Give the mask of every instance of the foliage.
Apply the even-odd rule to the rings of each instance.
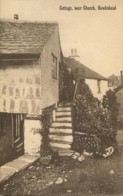
[[[42,127],[41,132],[40,132],[42,136],[41,147],[41,156],[46,156],[50,154],[51,152],[51,150],[49,146],[49,142],[50,140],[48,134],[49,136],[49,129],[51,125],[52,121],[52,113],[54,106],[50,106],[50,107],[45,108],[42,113],[41,120]]]
[[[79,147],[77,147],[78,148],[82,150],[93,151],[102,151],[107,147],[111,145],[115,145],[116,141],[116,129],[113,127],[111,117],[111,113],[106,110],[104,110],[101,104],[98,99],[94,97],[91,91],[86,83],[82,81],[80,81],[78,85],[77,94],[73,103],[74,115],[74,131],[83,133],[87,134],[87,138],[86,136],[85,139],[81,139],[81,142],[79,141],[80,139],[75,139],[73,143],[73,147],[76,150],[76,146],[79,145]],[[84,138],[83,136],[78,137],[80,138]],[[78,138],[76,135],[75,138]],[[92,135],[94,136],[96,137],[92,137]]]
[[[66,79],[68,75],[68,67],[62,62],[60,65],[59,70],[60,68],[59,75],[59,93],[60,101],[62,101],[62,102],[66,100],[66,96],[67,82],[66,84],[67,80]]]
[[[73,140],[72,149],[74,149],[78,152],[81,153],[85,150],[90,153],[93,152],[99,152],[100,148],[100,144],[101,146],[99,138],[98,139],[96,135],[90,135],[86,134],[84,135],[79,136],[81,135],[74,135]]]
[[[105,93],[107,94],[103,96],[103,99],[102,104],[105,109],[107,109],[111,116],[111,121],[114,128],[117,126],[117,120],[118,110],[119,104],[117,103],[117,99],[115,93],[115,92],[110,89],[111,90],[109,90]]]

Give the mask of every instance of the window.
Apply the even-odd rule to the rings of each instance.
[[[109,80],[108,83],[108,87],[112,87],[113,86],[112,81]]]
[[[97,92],[98,94],[101,93],[101,86],[100,85],[101,81],[99,80],[97,80],[97,87],[98,91]]]
[[[20,128],[21,118],[21,114],[14,114],[12,115],[13,119],[12,117],[13,123],[13,130],[14,136],[14,140],[18,140],[16,139],[20,138],[20,132],[21,132]]]
[[[52,78],[58,79],[57,78],[57,58],[52,54],[51,53],[52,66]]]

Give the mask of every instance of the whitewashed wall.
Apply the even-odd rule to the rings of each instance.
[[[40,114],[41,112],[41,89],[40,91],[41,85],[41,76],[40,63],[37,61],[16,61],[11,62],[13,63],[7,62],[5,68],[1,63],[0,66],[0,112],[17,113],[27,113],[34,114],[32,113]]]
[[[106,81],[101,80],[100,83],[100,85],[101,93],[98,93],[98,91],[97,80],[93,79],[87,79],[85,80],[86,84],[88,84],[94,96],[98,98],[100,100],[102,100],[103,96],[103,94],[104,96],[106,92],[109,88],[108,87],[108,82]]]
[[[36,130],[39,129],[41,129],[41,122],[40,120],[26,119],[25,118],[24,125],[24,150],[25,154],[32,155],[40,155],[40,150],[41,140],[42,138],[39,132],[38,134]]]

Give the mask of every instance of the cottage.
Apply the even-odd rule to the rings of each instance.
[[[59,65],[61,61],[61,49],[60,44],[58,24],[57,23],[35,22],[31,22],[15,20],[11,21],[1,20],[0,23],[0,156],[0,161],[1,163],[12,157],[12,154],[16,154],[18,155],[24,152],[24,151],[28,153],[35,153],[35,146],[38,142],[38,139],[40,143],[40,138],[34,135],[34,128],[40,128],[40,120],[41,110],[47,106],[55,104],[59,99]],[[33,145],[33,152],[32,151],[32,143]]]
[[[109,88],[113,90],[117,88],[118,87],[123,85],[123,72],[121,69],[120,74],[121,75],[117,76],[113,74],[110,76],[109,76],[108,80],[109,78],[108,83]]]
[[[79,76],[84,78],[86,83],[88,84],[94,96],[98,98],[100,101],[103,97],[103,96],[108,89],[108,79],[97,73],[84,65],[78,61],[71,57],[64,57],[64,62],[67,66],[68,67],[72,70],[71,71],[76,78],[77,75],[77,77]]]

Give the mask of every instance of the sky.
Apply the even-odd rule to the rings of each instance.
[[[61,44],[62,49],[64,56],[70,56],[72,48],[76,48],[77,52],[80,57],[78,60],[85,65],[90,68],[104,76],[107,77],[113,74],[120,75],[120,70],[123,70],[123,0],[0,0],[0,18],[9,19],[13,19],[14,14],[19,14],[19,20],[38,21],[54,21],[59,23],[59,28]],[[100,6],[116,6],[116,10],[98,10],[97,7]],[[90,7],[95,6],[96,10],[75,10],[74,7],[84,7],[82,6]],[[60,10],[60,6],[65,7],[72,7],[73,10],[70,11],[66,10]]]

